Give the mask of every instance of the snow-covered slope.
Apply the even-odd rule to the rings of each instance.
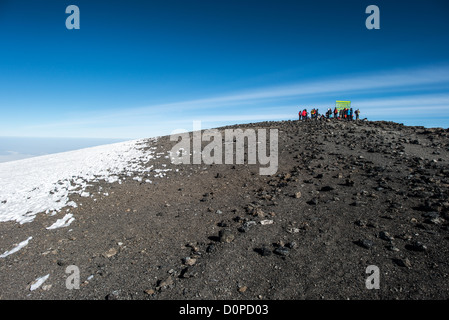
[[[77,207],[76,203],[68,200],[71,193],[77,193],[83,196],[89,196],[85,189],[89,182],[102,180],[113,182],[121,180],[118,175],[123,174],[139,179],[149,169],[141,165],[154,157],[155,146],[143,151],[148,141],[138,140],[130,141],[66,152],[4,163],[0,163],[0,222],[13,221],[24,223],[33,221],[36,215],[41,212],[54,215],[66,206]],[[72,222],[74,218],[69,213],[47,229],[66,226]]]

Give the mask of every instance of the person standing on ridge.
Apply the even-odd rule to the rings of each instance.
[[[360,120],[359,119],[360,110],[358,108],[355,112],[356,118],[356,120]]]

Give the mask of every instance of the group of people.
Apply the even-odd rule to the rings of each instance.
[[[335,106],[335,109],[328,108],[325,114],[319,114],[319,110],[315,108],[311,110],[310,115],[310,119],[331,119],[333,114],[333,119],[344,120],[354,120],[354,114],[357,120],[359,120],[360,112],[359,108],[353,112],[353,108],[337,109]],[[299,120],[305,120],[309,119],[309,114],[306,108],[305,110],[299,111]]]

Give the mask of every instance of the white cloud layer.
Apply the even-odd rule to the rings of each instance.
[[[298,106],[306,105],[327,108],[343,96],[358,98],[352,100],[355,107],[363,109],[364,116],[385,115],[399,116],[405,112],[418,115],[423,110],[448,114],[449,107],[449,64],[422,68],[382,71],[376,73],[339,76],[309,82],[251,89],[214,97],[134,108],[125,106],[121,111],[96,111],[80,115],[76,118],[12,128],[11,131],[21,130],[21,134],[35,136],[113,137],[134,139],[167,134],[184,122],[194,120],[221,122],[257,121],[287,119],[296,119]],[[425,89],[426,94],[416,94]]]

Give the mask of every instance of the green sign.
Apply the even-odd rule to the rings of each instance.
[[[339,111],[346,108],[349,109],[351,108],[351,101],[336,101],[336,107],[338,111]]]

